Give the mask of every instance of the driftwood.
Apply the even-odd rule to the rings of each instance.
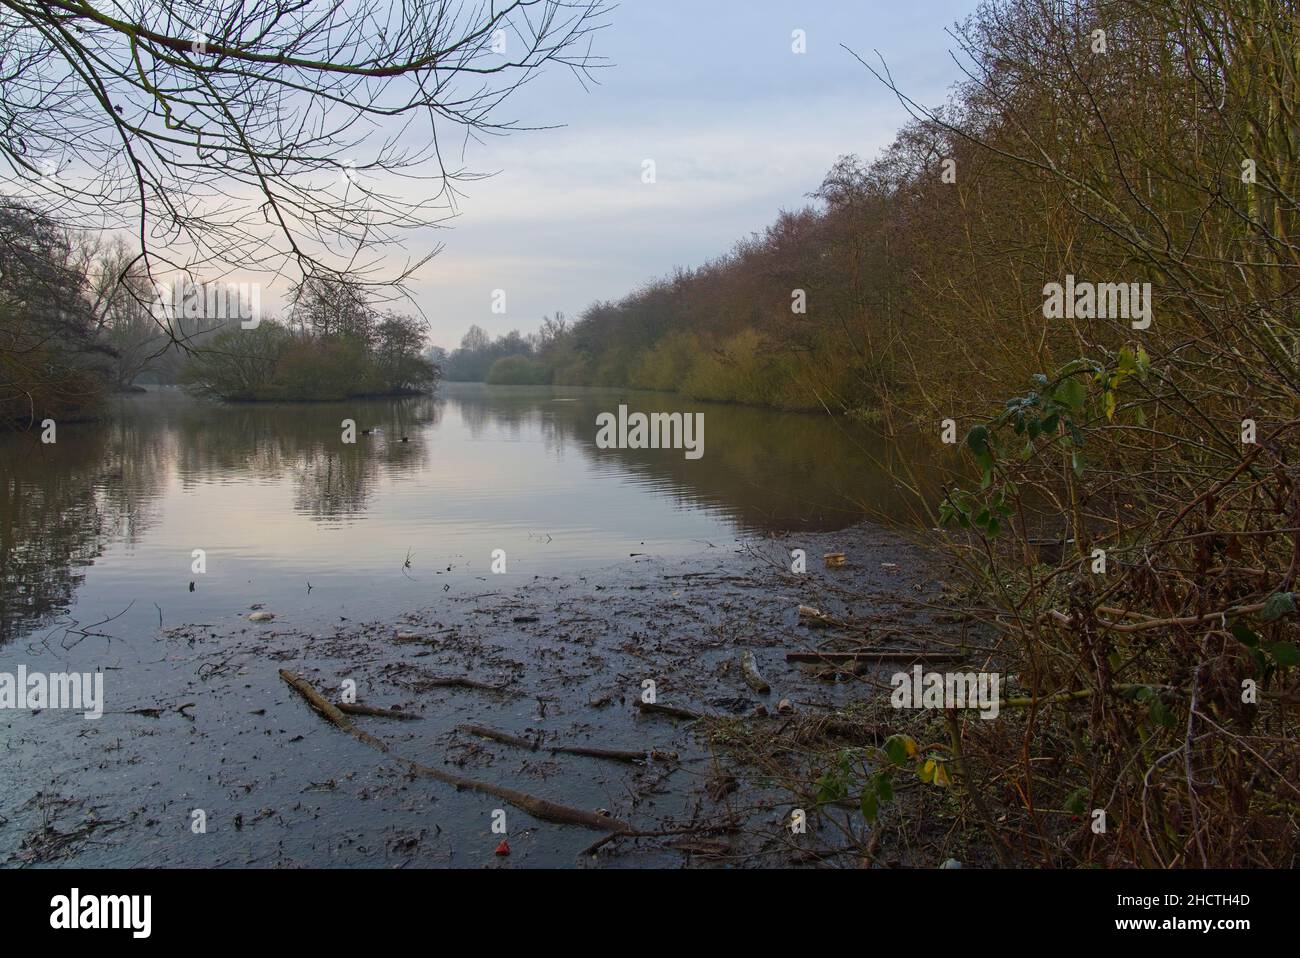
[[[604,836],[580,852],[580,857],[593,855],[604,845],[622,837],[645,838],[667,837],[671,836],[725,833],[733,833],[739,831],[738,826],[732,822],[711,825],[707,824],[682,828],[659,830],[636,831],[628,833],[614,833]]]
[[[644,763],[649,759],[655,761],[668,761],[676,758],[675,754],[654,749],[642,751],[611,749],[587,746],[565,745],[545,745],[538,741],[532,741],[506,732],[475,724],[469,724],[458,727],[463,731],[494,741],[533,751],[540,749],[553,753],[570,754],[629,763]]]
[[[787,662],[796,663],[834,663],[853,662],[861,660],[918,661],[951,661],[965,659],[967,655],[957,652],[933,652],[917,650],[877,649],[864,649],[851,652],[787,652],[785,657]]]
[[[538,746],[537,742],[484,726],[473,724],[459,725],[460,730],[491,740],[533,751],[537,750]]]
[[[346,714],[390,718],[402,720],[418,720],[422,717],[413,713],[404,712],[397,709],[387,709],[370,706],[358,703],[339,703],[337,707]]]
[[[386,743],[355,727],[342,711],[319,694],[309,682],[292,672],[282,669],[278,672],[282,679],[307,700],[311,707],[332,724],[375,749],[387,753],[389,749]]]
[[[504,691],[509,682],[493,685],[464,677],[458,676],[435,676],[420,679],[419,684],[422,688],[445,687],[462,687],[497,692]]]
[[[591,757],[636,764],[652,761],[674,761],[677,756],[673,753],[652,749],[641,751],[614,749],[584,746],[543,746],[553,753],[560,753]]]
[[[759,673],[754,655],[751,650],[744,650],[741,655],[740,664],[742,675],[747,685],[760,694],[769,694],[770,686]]]
[[[586,810],[563,805],[512,789],[470,779],[406,759],[399,759],[413,772],[445,783],[495,796],[539,819],[562,824],[577,824],[601,831],[634,834],[635,830],[627,822]]]
[[[667,715],[672,717],[693,720],[703,718],[702,714],[688,709],[654,703],[638,701],[637,706],[642,713]]]
[[[463,777],[392,754],[386,743],[356,728],[340,710],[321,696],[306,680],[291,672],[282,669],[278,672],[282,679],[303,696],[316,711],[337,727],[383,753],[390,755],[413,773],[449,784],[495,796],[539,819],[564,824],[578,824],[597,830],[615,833],[634,833],[632,826],[615,818],[553,802],[512,789]]]

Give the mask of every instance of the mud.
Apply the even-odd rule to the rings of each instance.
[[[384,621],[305,627],[285,616],[254,623],[243,608],[218,621],[161,630],[134,660],[125,646],[115,669],[131,676],[132,702],[117,696],[97,723],[65,713],[0,713],[6,743],[4,802],[0,807],[0,859],[6,866],[395,867],[643,866],[863,864],[858,843],[872,841],[849,803],[841,816],[855,835],[820,819],[802,836],[790,835],[791,790],[745,763],[737,744],[814,719],[828,730],[889,701],[881,676],[840,674],[824,666],[786,664],[785,652],[859,645],[860,632],[810,628],[800,604],[869,625],[873,644],[925,645],[959,628],[926,610],[943,586],[934,568],[913,545],[878,527],[863,525],[842,532],[747,540],[706,547],[685,559],[636,554],[617,567],[496,587],[491,575],[460,584],[428,608],[396,611]],[[345,682],[355,682],[358,703],[415,714],[417,721],[354,715],[355,725],[388,743],[395,755],[583,809],[602,810],[643,830],[674,834],[613,840],[588,853],[601,834],[584,828],[541,822],[496,798],[422,778],[326,722],[277,676],[281,667],[298,673],[334,702]],[[641,764],[546,750],[552,744],[657,753]],[[699,722],[640,712],[646,681],[653,682],[656,702],[711,716]],[[889,839],[873,864],[925,862],[931,852],[891,848]],[[535,750],[487,739],[461,726],[486,726],[543,745]],[[747,649],[771,692],[754,692],[739,669]],[[808,574],[790,574],[790,549],[807,550]],[[844,566],[824,568],[825,552],[846,552]],[[890,815],[917,813],[902,801]],[[493,831],[504,810],[506,835]],[[511,853],[494,854],[505,836]]]

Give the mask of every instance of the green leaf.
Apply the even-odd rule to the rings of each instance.
[[[828,770],[814,782],[817,789],[817,795],[820,803],[827,804],[842,800],[847,797],[848,793],[847,785],[841,772],[834,770]]]
[[[1071,453],[1071,466],[1077,477],[1082,477],[1084,470],[1084,458],[1077,450]]]
[[[1231,626],[1230,631],[1239,642],[1249,647],[1254,647],[1258,646],[1260,640],[1258,635],[1243,623],[1237,622]]]
[[[1138,370],[1138,366],[1136,357],[1132,349],[1127,346],[1125,346],[1120,349],[1118,356],[1118,368],[1121,373],[1128,374],[1132,374]]]
[[[915,741],[909,736],[902,734],[896,734],[889,737],[883,745],[884,750],[890,762],[896,765],[905,765],[909,757],[917,755],[918,747]]]
[[[1086,388],[1080,380],[1073,378],[1068,378],[1059,384],[1054,391],[1053,397],[1075,412],[1082,411],[1086,397]]]
[[[1152,721],[1167,728],[1173,728],[1176,724],[1175,716],[1170,712],[1158,695],[1153,695],[1151,699],[1148,713]]]
[[[1268,653],[1281,667],[1290,667],[1300,663],[1300,649],[1293,643],[1280,641],[1265,647]]]
[[[1261,611],[1258,616],[1262,621],[1269,622],[1277,620],[1286,615],[1296,612],[1294,594],[1289,592],[1275,593],[1267,598]]]
[[[868,791],[863,791],[861,798],[861,809],[866,820],[870,823],[875,823],[879,809],[879,801],[878,797],[874,792]]]
[[[1065,802],[1065,808],[1076,815],[1083,815],[1085,808],[1085,801],[1090,793],[1088,787],[1084,786],[1076,789],[1070,793]]]
[[[893,799],[894,794],[892,786],[892,782],[888,773],[882,771],[875,776],[875,790],[881,801],[889,801]]]

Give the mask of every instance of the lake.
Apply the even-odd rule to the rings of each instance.
[[[117,400],[104,422],[60,425],[55,444],[12,434],[0,439],[0,675],[92,673],[103,686],[102,717],[13,703],[0,716],[7,775],[0,776],[0,864],[449,866],[500,863],[490,823],[502,803],[494,797],[403,776],[398,764],[321,720],[280,678],[286,667],[332,697],[351,682],[361,702],[414,710],[421,721],[362,720],[400,754],[587,810],[605,808],[647,824],[694,813],[696,773],[709,759],[687,723],[642,722],[633,703],[650,677],[677,703],[729,711],[754,709],[732,672],[737,647],[754,648],[784,696],[824,699],[830,693],[783,660],[801,603],[817,602],[823,551],[850,550],[849,568],[832,570],[840,594],[890,615],[896,594],[912,595],[922,562],[886,532],[859,523],[866,516],[906,521],[907,503],[879,461],[892,447],[850,422],[629,391],[447,384],[430,397],[334,404],[214,405],[165,389]],[[599,449],[597,418],[622,404],[635,411],[704,414],[704,455],[691,460],[682,449]],[[477,741],[467,722],[572,744],[637,750],[650,745],[681,757],[668,792],[657,784],[662,771],[570,756],[565,761]],[[592,836],[582,828],[548,827],[510,810],[511,864],[568,865]],[[681,853],[649,847],[610,864],[675,863]],[[806,547],[810,573],[799,586],[788,581],[789,549]],[[343,442],[344,419],[356,422],[356,442]],[[206,833],[191,827],[198,813],[211,816]],[[449,675],[479,683],[447,686]]]
[[[255,603],[305,622],[383,616],[432,602],[451,583],[491,575],[494,550],[503,550],[507,578],[561,575],[608,566],[635,554],[678,555],[745,535],[841,529],[870,515],[902,517],[907,502],[880,465],[889,447],[864,429],[830,417],[688,401],[674,395],[604,389],[443,384],[435,397],[326,404],[220,405],[194,400],[171,388],[116,400],[107,422],[62,425],[53,445],[30,436],[0,436],[0,645],[30,637],[62,642],[88,631],[126,640],[179,624],[246,614]],[[706,425],[704,455],[689,460],[680,449],[597,449],[596,417],[624,402],[633,410],[703,412]],[[373,433],[342,442],[344,418]],[[195,550],[202,550],[203,571],[195,573]]]

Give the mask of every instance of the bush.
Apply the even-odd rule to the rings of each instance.
[[[497,359],[490,368],[485,380],[488,384],[501,385],[535,385],[548,384],[550,380],[550,371],[545,363],[524,355],[514,355]]]

